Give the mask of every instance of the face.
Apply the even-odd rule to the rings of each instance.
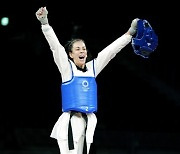
[[[86,61],[87,55],[87,51],[85,43],[82,41],[76,41],[78,42],[74,42],[71,50],[72,52],[69,53],[70,57],[71,57],[75,64],[81,68],[84,68]]]

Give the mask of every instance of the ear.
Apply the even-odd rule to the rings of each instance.
[[[71,57],[73,60],[72,52],[69,52],[70,59]]]

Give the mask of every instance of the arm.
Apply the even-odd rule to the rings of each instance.
[[[36,12],[36,16],[38,20],[39,20],[41,24],[41,28],[44,35],[48,43],[53,54],[54,60],[61,74],[63,82],[70,79],[71,77],[71,72],[70,65],[69,63],[67,54],[64,48],[60,43],[53,29],[49,24],[47,16],[48,15],[48,11],[47,11],[46,7],[42,7]]]
[[[130,27],[126,33],[117,39],[105,48],[100,52],[98,54],[96,59],[95,60],[96,76],[100,73],[105,66],[109,63],[109,61],[115,57],[117,53],[119,53],[125,46],[131,42],[132,37],[136,32],[138,18],[137,18],[133,20]]]

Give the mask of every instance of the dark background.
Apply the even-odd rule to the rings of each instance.
[[[10,23],[7,27],[0,26],[1,58],[1,88],[2,93],[1,106],[1,149],[23,148],[29,145],[34,145],[33,142],[38,135],[43,137],[39,137],[38,144],[43,143],[47,146],[57,146],[54,140],[49,138],[51,130],[61,113],[61,104],[60,91],[61,77],[53,60],[51,51],[41,31],[41,27],[40,22],[36,19],[35,12],[42,6],[46,6],[49,12],[48,17],[50,25],[53,27],[60,41],[63,45],[74,36],[78,36],[84,39],[92,57],[96,57],[99,52],[117,38],[126,32],[130,26],[132,19],[136,18],[145,19],[150,23],[158,36],[159,41],[157,49],[151,55],[147,60],[133,53],[131,44],[127,45],[105,68],[97,77],[98,87],[98,97],[99,101],[97,114],[98,122],[95,137],[95,142],[94,146],[98,149],[101,142],[106,142],[108,146],[131,149],[129,153],[133,153],[134,141],[136,146],[145,148],[146,149],[156,147],[162,150],[168,147],[172,150],[179,150],[180,116],[180,91],[179,72],[178,43],[176,39],[178,30],[175,20],[176,10],[168,11],[172,4],[167,4],[163,3],[162,7],[158,6],[156,1],[136,2],[107,2],[79,1],[58,1],[54,0],[48,1],[37,0],[35,1],[2,1],[0,8],[0,17],[9,15]],[[22,137],[28,134],[31,137]],[[111,143],[112,144],[108,144],[110,139]]]

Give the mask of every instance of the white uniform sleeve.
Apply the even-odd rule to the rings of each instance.
[[[127,34],[124,34],[109,45],[100,52],[98,54],[96,59],[95,60],[95,75],[97,76],[109,62],[112,58],[114,58],[117,53],[121,51],[121,49],[123,49],[131,40],[132,36]]]
[[[56,64],[61,74],[62,80],[62,82],[64,82],[70,79],[71,77],[71,68],[68,60],[68,56],[64,48],[60,43],[53,29],[50,25],[46,24],[47,25],[42,25],[42,31],[48,43],[53,54],[53,57]]]

